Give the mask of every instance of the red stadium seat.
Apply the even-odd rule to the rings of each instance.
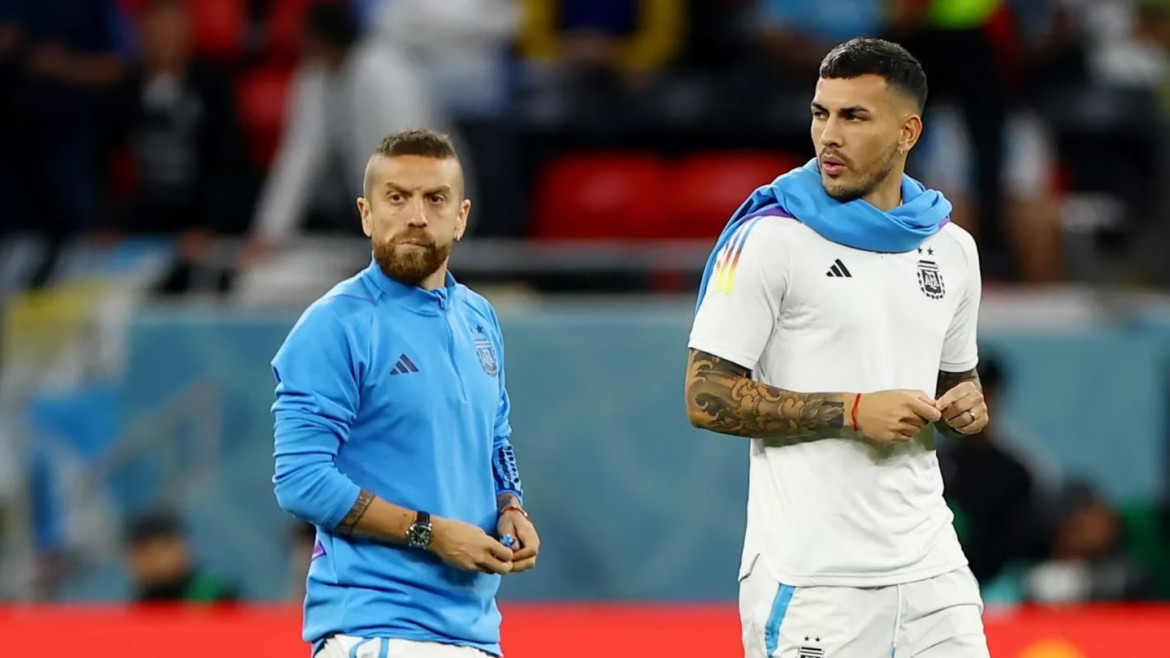
[[[291,75],[289,68],[272,66],[249,71],[239,79],[237,91],[241,122],[248,139],[249,150],[256,164],[267,167],[276,151],[284,126]]]
[[[673,167],[667,188],[671,192],[663,198],[671,202],[671,212],[675,238],[686,239],[715,238],[732,214],[757,187],[770,183],[778,176],[800,165],[800,161],[790,155],[770,152],[716,152],[689,156]]]
[[[647,239],[664,237],[667,232],[668,209],[660,200],[667,191],[665,162],[658,155],[633,153],[595,153],[563,156],[549,165],[540,178],[535,199],[532,233],[535,238],[548,240],[589,239]]]
[[[236,60],[243,55],[248,24],[248,13],[247,0],[186,0],[184,4],[189,15],[196,52],[207,57],[223,60]]]

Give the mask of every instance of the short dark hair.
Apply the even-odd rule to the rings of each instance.
[[[854,38],[835,47],[823,58],[819,71],[819,76],[826,79],[841,78],[854,78],[866,75],[880,75],[891,86],[910,96],[915,101],[919,112],[925,107],[928,94],[927,78],[920,62],[901,45],[878,38]]]
[[[456,150],[452,141],[447,135],[423,128],[414,128],[393,133],[383,138],[374,152],[385,157],[412,155],[442,159],[451,158],[458,158]]]
[[[374,156],[390,157],[407,156],[411,155],[441,159],[454,159],[458,161],[459,157],[453,142],[448,135],[424,128],[412,128],[389,134],[383,138],[374,151]],[[363,193],[368,197],[370,193],[370,169],[367,167],[366,178],[363,182]]]

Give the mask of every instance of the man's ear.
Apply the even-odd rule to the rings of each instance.
[[[371,203],[364,197],[358,197],[357,202],[363,233],[367,237],[372,237],[372,224]]]
[[[468,199],[464,199],[461,204],[460,210],[457,217],[457,223],[454,238],[456,242],[460,241],[465,234],[471,209],[471,201]]]
[[[905,154],[912,150],[921,137],[923,129],[923,123],[921,117],[916,114],[911,114],[905,120],[901,130],[898,148],[900,153]]]

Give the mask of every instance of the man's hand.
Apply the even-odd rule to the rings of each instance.
[[[434,518],[432,522],[432,538],[430,549],[448,564],[461,570],[500,574],[510,573],[513,569],[514,552],[486,533],[480,527],[464,522],[450,519]]]
[[[944,393],[934,405],[941,412],[942,420],[957,432],[966,435],[978,434],[987,424],[989,419],[988,409],[981,389],[972,381],[963,381]]]
[[[511,537],[516,542],[511,546],[514,550],[512,569],[512,573],[525,571],[534,567],[539,550],[540,542],[535,528],[529,518],[516,509],[505,509],[499,518],[497,529],[500,537]]]
[[[906,390],[891,390],[861,395],[857,405],[855,423],[860,433],[870,439],[885,444],[898,444],[911,440],[929,422],[939,421],[941,414],[934,401],[922,391]]]

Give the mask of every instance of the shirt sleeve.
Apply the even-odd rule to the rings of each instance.
[[[772,218],[756,218],[744,223],[721,248],[717,256],[691,330],[688,346],[731,361],[750,370],[754,370],[773,330],[787,285],[787,247],[777,232]]]
[[[512,430],[510,423],[510,399],[507,392],[505,374],[505,362],[503,334],[494,311],[489,308],[495,332],[498,337],[497,360],[499,387],[499,399],[494,431],[492,466],[497,496],[506,493],[513,493],[518,499],[523,500],[523,488],[515,457],[515,453],[510,441]]]
[[[359,401],[361,360],[355,352],[350,332],[334,308],[324,305],[310,308],[289,334],[272,363],[276,384],[273,411],[275,422],[275,473],[273,479],[277,500],[285,511],[323,528],[332,529],[342,521],[358,497],[361,488],[338,470],[334,461],[356,417]]]
[[[977,332],[982,284],[978,250],[973,238],[964,231],[960,236],[962,250],[966,258],[962,295],[944,340],[940,366],[940,370],[948,372],[964,372],[976,367],[978,360]]]

